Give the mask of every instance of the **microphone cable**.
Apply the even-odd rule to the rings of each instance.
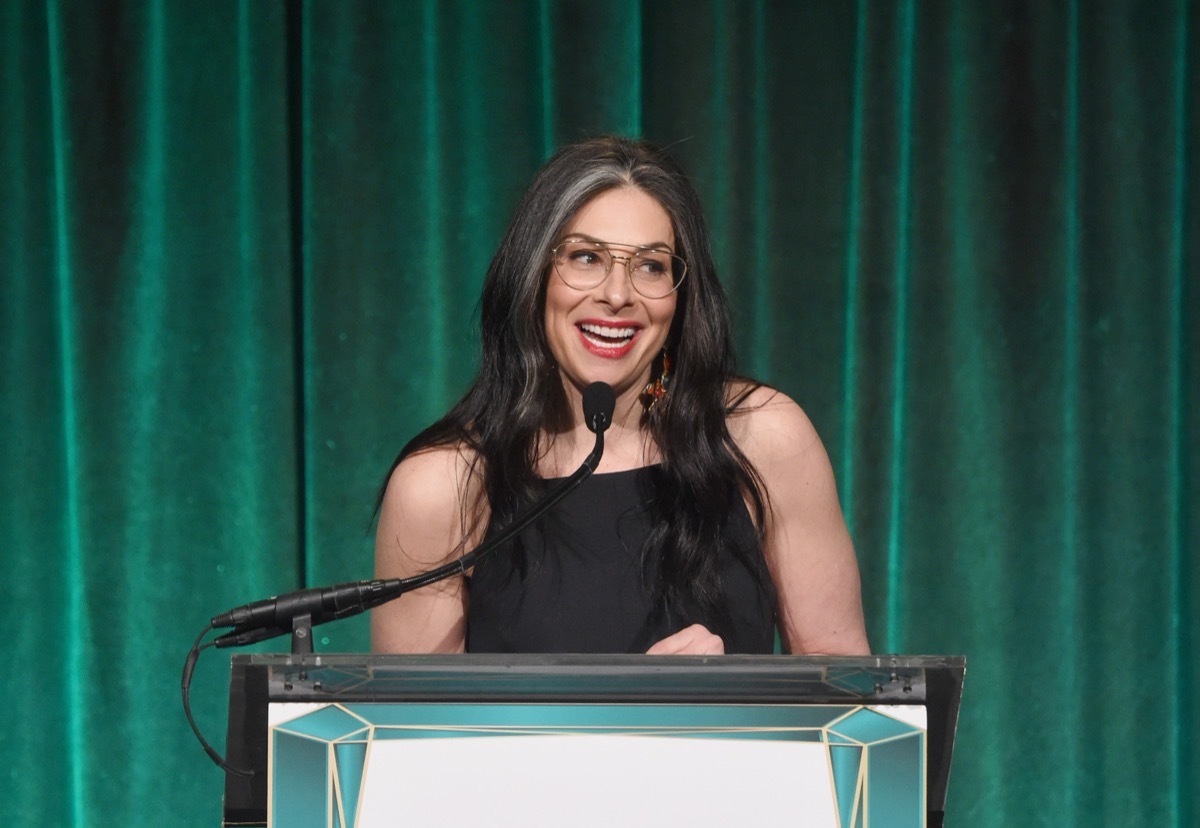
[[[192,678],[201,651],[213,646],[215,642],[200,643],[213,627],[210,622],[199,635],[190,650],[184,665],[181,682],[182,702],[185,715],[188,723],[205,752],[213,762],[228,773],[247,778],[255,777],[255,771],[235,767],[229,764],[205,738],[194,718],[190,703],[190,690]]]

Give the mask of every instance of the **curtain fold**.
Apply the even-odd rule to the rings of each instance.
[[[0,435],[0,558],[10,591],[2,612],[13,665],[0,732],[14,759],[0,812],[8,824],[215,824],[223,781],[185,729],[176,680],[190,641],[212,615],[257,597],[370,573],[372,505],[392,456],[463,391],[477,360],[478,289],[513,208],[533,172],[559,144],[604,131],[644,136],[669,147],[691,172],[705,203],[721,277],[732,302],[740,369],[791,394],[812,417],[831,454],[862,569],[869,632],[876,651],[967,654],[970,664],[948,801],[949,825],[1192,825],[1197,823],[1197,525],[1200,212],[1196,200],[1200,34],[1187,0],[1020,3],[481,0],[64,3],[18,0],[0,7]],[[228,671],[223,653],[203,657],[192,696],[200,723],[220,746]],[[366,649],[365,618],[319,628],[315,645],[328,652]]]

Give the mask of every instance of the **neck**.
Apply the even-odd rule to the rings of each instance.
[[[605,434],[605,450],[597,471],[619,471],[643,466],[659,461],[658,453],[643,425],[644,408],[640,402],[640,387],[627,389],[618,394],[611,423]],[[570,473],[581,464],[594,445],[595,436],[584,422],[581,391],[569,383],[564,383],[571,420],[563,428],[546,434],[546,450],[539,464],[539,473],[545,477],[560,477]]]

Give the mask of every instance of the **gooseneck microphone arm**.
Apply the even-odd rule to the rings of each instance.
[[[521,513],[501,532],[471,551],[434,569],[407,578],[366,580],[319,588],[309,588],[254,602],[215,616],[211,621],[212,628],[234,627],[213,641],[216,647],[243,646],[290,633],[296,620],[303,618],[309,627],[352,616],[391,601],[408,592],[465,572],[481,558],[504,545],[580,485],[598,466],[604,450],[604,432],[610,424],[615,402],[614,391],[605,383],[594,383],[586,388],[583,395],[583,405],[586,425],[595,433],[594,447],[582,464],[571,476],[559,482],[543,497]]]

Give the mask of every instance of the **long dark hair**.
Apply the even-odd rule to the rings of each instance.
[[[472,385],[451,411],[404,446],[392,468],[412,453],[438,446],[458,446],[469,458],[471,473],[482,479],[490,527],[503,527],[544,488],[536,467],[547,426],[567,421],[566,398],[545,337],[544,310],[550,251],[577,210],[603,191],[629,186],[644,190],[661,204],[673,222],[676,253],[689,263],[666,344],[672,356],[670,390],[644,422],[662,455],[652,510],[655,526],[646,542],[649,560],[662,560],[657,580],[661,608],[687,616],[691,607],[720,627],[728,619],[717,563],[727,524],[739,498],[746,498],[761,538],[765,521],[765,493],[758,474],[734,442],[726,425],[729,412],[746,398],[747,390],[730,399],[735,378],[726,298],[717,278],[699,198],[684,171],[663,151],[645,142],[609,136],[569,145],[553,156],[535,177],[520,203],[488,270],[481,301],[482,362]],[[766,570],[756,550],[737,550],[760,580]],[[465,538],[478,518],[467,499],[464,481],[462,521]]]

